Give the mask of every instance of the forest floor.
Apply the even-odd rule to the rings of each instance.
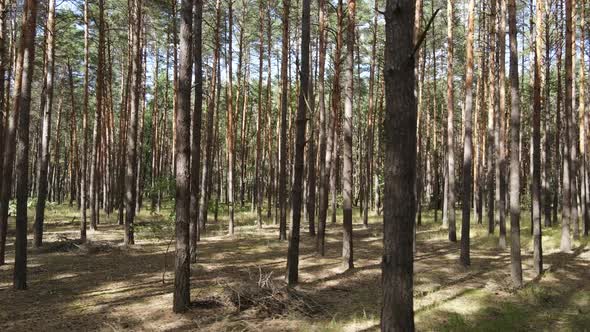
[[[381,217],[372,215],[368,229],[363,227],[355,209],[354,242],[355,269],[343,272],[340,266],[341,240],[341,223],[328,225],[325,258],[315,255],[315,239],[309,236],[306,226],[301,235],[300,285],[288,292],[284,286],[287,243],[278,241],[278,228],[270,223],[260,230],[255,226],[255,215],[246,208],[236,214],[237,227],[235,236],[224,235],[227,218],[222,212],[218,224],[210,224],[207,234],[199,244],[198,263],[192,265],[191,292],[192,307],[186,314],[176,315],[171,312],[174,261],[173,226],[167,209],[160,214],[140,213],[136,225],[136,245],[123,247],[123,227],[116,225],[115,216],[103,216],[98,231],[88,231],[89,244],[82,245],[77,242],[79,222],[76,212],[67,206],[48,206],[44,248],[29,250],[28,291],[12,290],[13,238],[13,219],[10,226],[7,264],[0,268],[0,331],[105,330],[158,331],[162,330],[237,331],[378,331],[380,312],[380,263],[382,252]],[[590,250],[588,240],[576,241],[573,253],[565,254],[558,252],[560,228],[544,228],[545,274],[540,278],[533,279],[530,228],[526,213],[522,221],[523,268],[526,286],[516,292],[510,287],[510,250],[499,250],[497,235],[488,237],[486,226],[472,224],[471,266],[465,269],[458,263],[459,243],[448,243],[446,233],[429,213],[425,215],[418,231],[415,264],[415,298],[416,328],[421,331],[590,331]],[[267,292],[256,292],[256,287],[265,288]]]

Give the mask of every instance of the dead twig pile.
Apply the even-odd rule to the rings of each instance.
[[[53,252],[72,253],[84,255],[93,255],[112,252],[121,250],[120,246],[116,243],[107,241],[89,241],[83,242],[79,239],[71,239],[63,234],[57,234],[57,241],[45,243],[41,248],[36,249],[36,252],[41,253],[51,253]]]
[[[77,251],[82,243],[82,241],[78,239],[70,239],[66,236],[62,234],[57,235],[58,240],[54,242],[49,242],[45,243],[42,247],[35,249],[36,252],[41,253],[46,253],[63,252],[61,253]]]
[[[231,284],[226,282],[217,282],[222,290],[220,295],[215,296],[214,302],[222,303],[227,307],[231,307],[240,314],[258,318],[266,317],[278,318],[287,316],[289,314],[297,314],[310,317],[327,312],[321,305],[310,296],[302,292],[275,281],[272,277],[272,272],[265,274],[260,267],[256,275],[250,274],[250,279],[244,282]]]

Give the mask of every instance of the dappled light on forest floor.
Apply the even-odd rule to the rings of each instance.
[[[13,249],[9,246],[9,264],[0,267],[0,331],[42,330],[112,330],[287,331],[372,331],[378,329],[381,293],[381,217],[371,216],[369,228],[363,228],[355,213],[354,235],[355,269],[343,272],[341,265],[341,223],[328,224],[325,258],[315,255],[315,239],[302,232],[300,264],[300,284],[290,291],[284,284],[287,243],[278,241],[278,227],[271,222],[260,230],[255,225],[255,214],[241,212],[237,214],[238,226],[235,236],[225,236],[226,217],[222,214],[217,224],[210,220],[209,232],[198,245],[199,255],[197,264],[192,265],[191,292],[192,306],[186,314],[174,315],[169,308],[172,301],[174,243],[170,242],[173,226],[164,211],[159,216],[141,212],[137,226],[137,244],[129,247],[123,246],[123,227],[116,225],[115,216],[102,216],[98,231],[89,232],[89,241],[83,244],[76,240],[78,225],[67,207],[60,207],[47,221],[46,242],[42,248],[29,250],[29,290],[16,292],[11,287]],[[546,234],[545,274],[538,280],[533,280],[529,232],[525,227],[522,232],[523,260],[526,285],[524,289],[513,291],[510,282],[509,251],[497,248],[497,236],[487,236],[487,227],[472,225],[472,265],[467,269],[458,264],[459,244],[446,241],[446,232],[433,223],[430,215],[425,215],[418,232],[418,249],[415,259],[415,304],[417,329],[428,331],[489,331],[535,329],[580,330],[590,325],[590,249],[585,241],[577,243],[571,254],[559,254],[549,238],[560,234],[550,229]],[[14,240],[9,232],[9,244]]]

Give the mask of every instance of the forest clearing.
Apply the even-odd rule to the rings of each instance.
[[[209,331],[590,331],[590,113],[587,75],[589,68],[589,0],[0,0],[0,330]]]
[[[11,289],[8,265],[0,268],[0,308],[0,331],[45,330],[157,331],[161,330],[242,331],[376,331],[379,323],[382,238],[379,217],[371,215],[369,228],[355,222],[356,269],[345,272],[340,267],[339,225],[330,224],[327,231],[326,257],[318,257],[314,250],[314,239],[306,234],[302,238],[299,292],[313,309],[270,310],[254,306],[240,309],[227,299],[228,289],[256,285],[266,277],[278,288],[282,287],[285,263],[286,243],[276,241],[277,226],[270,224],[259,230],[255,225],[255,215],[246,210],[236,214],[237,228],[235,236],[226,235],[227,211],[223,211],[217,224],[211,225],[211,234],[201,241],[199,263],[192,265],[191,294],[191,309],[180,317],[166,309],[171,301],[173,252],[169,248],[173,225],[166,217],[167,209],[160,215],[138,214],[136,245],[126,248],[122,243],[123,230],[105,216],[99,230],[89,233],[89,248],[75,241],[78,227],[77,212],[66,207],[58,206],[47,210],[47,243],[44,248],[32,251],[30,263],[30,286],[36,291],[23,293]],[[458,245],[446,241],[446,232],[433,222],[431,213],[418,231],[415,264],[415,295],[416,329],[422,331],[557,331],[585,331],[590,325],[590,252],[587,240],[579,243],[576,250],[569,254],[559,253],[559,228],[548,229],[544,244],[547,270],[541,279],[530,273],[525,273],[525,287],[515,292],[510,285],[509,254],[496,248],[497,236],[488,236],[483,224],[473,228],[472,266],[467,270],[458,264]],[[529,227],[523,228],[523,267],[531,271],[532,261]]]

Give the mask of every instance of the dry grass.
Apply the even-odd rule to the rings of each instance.
[[[90,242],[83,244],[76,240],[78,226],[76,212],[65,207],[54,207],[49,211],[44,248],[29,250],[29,291],[16,291],[11,289],[12,273],[13,237],[9,233],[8,264],[0,268],[0,331],[42,330],[47,331],[65,330],[144,331],[179,330],[218,331],[372,331],[378,329],[380,306],[380,260],[382,247],[380,218],[373,215],[369,228],[354,224],[355,269],[342,272],[340,263],[341,241],[341,224],[328,225],[325,258],[315,255],[315,239],[302,232],[300,264],[300,285],[292,290],[284,285],[287,243],[278,241],[278,228],[270,222],[260,231],[255,225],[255,216],[246,209],[237,214],[237,234],[232,237],[225,235],[226,218],[222,216],[217,224],[211,222],[207,235],[199,245],[199,262],[192,266],[191,293],[193,306],[186,314],[176,315],[171,312],[173,245],[169,247],[173,226],[166,211],[160,214],[140,213],[137,224],[137,245],[129,247],[122,246],[123,231],[113,217],[102,216],[98,231],[89,233]],[[523,228],[523,253],[526,288],[514,292],[509,281],[509,251],[497,249],[497,237],[486,235],[486,226],[473,225],[472,266],[466,269],[458,264],[459,244],[446,242],[446,231],[433,224],[431,215],[426,215],[418,234],[418,250],[415,262],[415,304],[417,329],[430,331],[515,330],[585,330],[590,324],[590,253],[584,241],[576,243],[576,250],[569,255],[556,252],[557,228],[545,230],[546,273],[540,280],[533,280],[529,231]]]

